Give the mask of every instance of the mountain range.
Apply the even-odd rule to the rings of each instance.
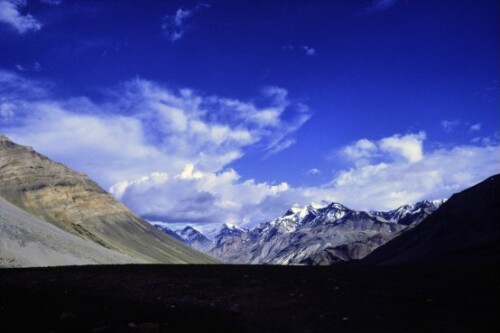
[[[168,228],[168,224],[150,224],[132,212],[84,174],[77,172],[38,153],[31,148],[17,144],[0,134],[0,267],[52,266],[57,265],[143,263],[179,263],[202,264],[219,262],[241,264],[325,265],[348,261],[374,265],[411,264],[429,263],[438,265],[448,264],[500,262],[500,176],[496,175],[472,187],[454,195],[449,200],[425,201],[403,206],[391,211],[360,211],[351,209],[339,203],[317,204],[291,208],[283,215],[250,230],[231,225],[223,225],[211,240],[191,226],[174,231]]]
[[[35,266],[108,263],[212,263],[217,261],[187,246],[182,242],[161,232],[132,212],[84,174],[77,172],[38,153],[31,148],[16,144],[4,135],[0,135],[0,246],[0,266]]]
[[[265,223],[252,230],[243,229],[235,226],[223,225],[212,243],[212,247],[207,253],[227,263],[274,264],[294,265],[299,264],[317,265],[349,261],[355,265],[432,265],[438,267],[462,265],[494,265],[500,263],[500,175],[494,175],[483,181],[452,196],[448,200],[426,201],[402,206],[394,210],[383,212],[372,211],[368,212],[352,210],[338,203],[332,203],[326,206],[310,204],[304,207],[293,207],[282,216]]]
[[[339,203],[333,203],[326,205],[311,204],[303,207],[292,207],[284,215],[265,223],[252,230],[245,229],[232,225],[223,225],[212,242],[193,227],[188,227],[177,233],[187,244],[227,263],[248,264],[307,264],[311,265],[326,264],[361,259],[386,242],[415,226],[440,207],[444,200],[424,201],[415,204],[402,206],[394,210],[386,212],[371,211],[369,212],[352,210]],[[174,232],[163,226],[162,231],[169,233]]]

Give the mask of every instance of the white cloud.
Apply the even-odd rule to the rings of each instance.
[[[469,129],[470,132],[475,132],[480,131],[482,126],[481,123],[478,123],[471,125]]]
[[[24,100],[36,98],[42,98],[47,95],[47,90],[52,86],[45,82],[29,80],[13,72],[0,69],[0,102],[4,102],[8,99],[11,100],[15,100],[21,103]]]
[[[29,145],[52,158],[86,173],[106,187],[138,213],[153,221],[188,223],[204,226],[226,222],[249,227],[276,217],[295,204],[305,204],[315,201],[337,201],[356,209],[391,209],[400,205],[425,199],[444,198],[500,171],[498,136],[488,141],[480,140],[479,144],[425,151],[426,133],[397,134],[378,139],[365,138],[337,150],[351,165],[340,171],[325,185],[307,187],[295,187],[285,182],[279,183],[258,182],[252,179],[244,179],[227,165],[244,155],[248,147],[260,148],[264,153],[290,146],[294,134],[310,116],[306,108],[291,101],[285,89],[277,87],[266,89],[264,107],[236,99],[202,95],[188,89],[173,91],[151,81],[132,80],[113,90],[104,102],[97,103],[83,97],[61,100],[51,97],[50,85],[31,81],[11,72],[0,71],[0,130],[20,143]],[[264,121],[254,114],[265,113],[270,109],[277,109],[272,121]]]
[[[40,0],[40,2],[51,5],[59,5],[64,1],[62,0]]]
[[[265,156],[267,158],[272,155],[278,154],[280,152],[290,147],[296,143],[296,140],[292,138],[289,139],[281,140],[279,142],[268,147],[267,152]]]
[[[0,22],[2,22],[9,25],[15,29],[21,34],[31,31],[36,31],[40,30],[42,26],[40,22],[30,14],[25,15],[21,14],[21,8],[26,6],[26,0],[0,0]]]
[[[369,6],[365,8],[365,13],[369,13],[385,11],[391,8],[397,4],[398,0],[372,0],[370,5]]]
[[[473,146],[459,146],[448,150],[444,149],[432,151],[424,155],[420,161],[416,162],[405,160],[394,162],[381,162],[352,168],[348,170],[341,171],[330,184],[331,194],[346,204],[361,208],[374,209],[391,209],[404,204],[425,199],[434,199],[445,198],[500,171],[499,145],[483,147]]]
[[[378,154],[379,149],[375,143],[367,139],[360,139],[354,144],[343,147],[340,151],[341,155],[349,160],[353,161],[357,164],[365,164],[372,158]]]
[[[441,120],[441,125],[444,131],[448,133],[451,133],[460,123],[460,121],[458,120],[443,120],[442,122]]]
[[[317,176],[322,174],[320,173],[322,173],[320,169],[316,168],[311,168],[313,169],[308,170],[306,174],[309,176]]]
[[[262,203],[278,197],[289,189],[288,184],[271,185],[264,183],[257,183],[253,180],[240,181],[240,177],[234,170],[230,169],[215,173],[207,173],[196,170],[192,164],[187,164],[182,172],[172,177],[164,173],[155,173],[134,181],[115,184],[111,189],[112,193],[133,209],[145,217],[153,221],[161,221],[175,223],[207,224],[238,223],[262,218],[268,215],[270,208],[273,214],[278,214],[282,211],[275,211]],[[276,208],[281,210],[281,205]]]
[[[403,135],[398,134],[384,138],[376,142],[365,139],[358,140],[356,143],[344,147],[340,150],[340,154],[358,166],[366,165],[374,159],[379,158],[386,159],[389,157],[393,159],[403,159],[411,163],[420,161],[423,157],[423,141],[425,138],[425,132],[418,132],[420,133]]]
[[[413,157],[394,159],[391,152],[383,152],[379,147],[382,142],[397,140],[404,143],[410,139],[425,140],[425,136],[421,132],[404,136],[395,135],[376,141],[365,139],[359,146],[369,142],[376,146],[380,154],[376,159],[384,158],[383,154],[388,154],[386,162],[367,160],[367,164],[354,166],[339,172],[329,183],[315,187],[293,187],[286,183],[276,185],[265,183],[257,183],[253,180],[244,180],[232,169],[214,173],[202,172],[189,165],[179,174],[170,177],[164,175],[161,184],[156,180],[160,177],[152,175],[127,184],[119,184],[113,192],[141,214],[152,220],[195,224],[208,231],[221,222],[235,223],[241,226],[252,227],[261,222],[267,221],[280,215],[293,205],[324,201],[336,201],[356,209],[371,209],[386,210],[393,209],[401,205],[426,199],[436,199],[445,198],[500,171],[499,146],[460,146],[449,149],[439,149],[422,154],[418,161]],[[319,174],[319,169],[312,169],[307,174],[314,175]]]
[[[420,132],[416,134],[410,134],[402,136],[400,135],[396,135],[380,140],[379,147],[382,152],[386,152],[398,157],[403,157],[407,162],[411,163],[420,162],[423,158],[423,150],[422,143],[426,136],[424,132]]]
[[[292,45],[283,45],[282,48],[283,50],[288,51],[295,51],[295,50],[303,52],[304,54],[308,56],[312,56],[316,55],[316,49],[307,45],[296,45],[298,46]]]
[[[190,28],[187,22],[195,14],[205,8],[209,8],[209,4],[204,4],[202,3],[190,9],[184,9],[180,8],[176,11],[174,15],[166,15],[163,19],[161,26],[161,28],[166,37],[172,42],[182,39],[186,33]]]
[[[496,131],[493,135],[489,136],[475,137],[471,140],[471,143],[478,145],[485,146],[492,146],[499,145],[500,143],[500,132]]]
[[[231,162],[243,156],[247,148],[253,146],[268,154],[270,150],[283,149],[308,115],[302,108],[289,100],[285,89],[275,87],[266,92],[264,97],[268,104],[257,108],[253,103],[213,96],[202,96],[188,89],[182,89],[177,92],[169,90],[154,82],[138,79],[128,82],[113,90],[105,103],[95,103],[83,97],[64,100],[56,100],[50,97],[50,88],[25,79],[11,72],[0,71],[0,105],[5,133],[19,142],[34,146],[38,151],[87,173],[105,187],[121,181],[138,179],[153,172],[179,173],[187,164],[192,164],[201,172],[218,172]],[[256,120],[256,116],[271,109],[278,110],[272,121]]]
[[[31,64],[25,64],[23,65],[19,64],[15,64],[14,66],[18,71],[22,72],[29,71],[38,72],[42,69],[41,66],[39,62],[35,62]]]
[[[391,209],[404,204],[425,199],[445,198],[497,172],[500,164],[496,155],[499,147],[476,147],[470,146],[432,152],[420,163],[380,163],[342,171],[331,183],[325,186],[315,187],[294,188],[285,183],[273,185],[251,181],[241,181],[233,169],[220,174],[205,174],[197,179],[170,178],[163,186],[154,185],[140,191],[133,186],[127,188],[128,197],[122,198],[125,202],[150,219],[180,223],[209,224],[218,224],[224,221],[250,227],[278,216],[295,204],[304,204],[314,201],[324,200],[341,202],[351,207],[361,209]]]
[[[9,103],[1,103],[0,106],[0,119],[4,121],[7,121],[14,117],[15,113],[14,110],[15,106],[13,104]]]
[[[315,48],[314,48],[307,46],[303,46],[303,49],[306,55],[311,56],[315,55],[316,53],[316,52]]]

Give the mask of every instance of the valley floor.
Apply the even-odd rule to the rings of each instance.
[[[228,265],[194,266],[154,265],[122,265],[118,266],[91,266],[44,268],[0,269],[0,331],[5,332],[272,332],[497,332],[500,326],[497,310],[500,305],[500,275],[496,267],[456,267],[452,268],[331,266],[327,267],[241,266]]]

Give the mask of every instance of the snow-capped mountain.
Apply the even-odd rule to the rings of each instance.
[[[226,240],[236,236],[237,237],[238,237],[249,232],[249,230],[238,227],[235,225],[223,224],[216,236],[215,238],[215,242],[217,245],[225,242]]]
[[[174,231],[169,228],[163,223],[152,223],[154,227],[168,235],[182,242],[185,240]]]
[[[315,203],[304,206],[294,206],[283,215],[273,220],[261,224],[252,230],[241,228],[234,225],[225,224],[213,233],[213,241],[197,230],[189,226],[174,232],[163,224],[154,224],[157,228],[198,250],[202,251],[227,263],[254,264],[326,264],[363,258],[378,247],[405,231],[414,227],[437,209],[445,200],[430,201],[426,201],[405,205],[393,210],[384,212],[376,211],[365,212],[353,210],[339,203]]]
[[[435,200],[431,201],[425,200],[414,204],[406,205],[400,207],[394,210],[386,212],[380,212],[372,211],[371,213],[375,215],[380,216],[384,218],[390,222],[396,222],[400,224],[406,225],[410,225],[414,221],[420,218],[424,217],[424,218],[437,209],[442,204],[447,200]]]
[[[205,252],[209,250],[214,247],[214,242],[206,237],[199,231],[192,227],[188,226],[183,229],[175,231],[181,239],[187,244],[192,247],[200,251]]]
[[[244,259],[239,257],[241,250],[246,247],[246,243],[249,239],[249,230],[238,227],[234,225],[223,224],[216,236],[214,241],[215,245],[211,250],[206,253],[217,258],[228,258],[227,262],[236,263],[240,263],[244,264],[248,263]],[[234,255],[234,258],[231,257]]]
[[[376,248],[398,235],[409,227],[415,226],[438,208],[443,201],[423,201],[418,203],[404,206],[388,212],[364,211],[356,211],[338,203],[333,203],[326,205],[313,204],[302,207],[292,207],[284,215],[273,220],[262,224],[250,231],[233,226],[223,226],[216,238],[214,247],[207,253],[226,262],[233,263],[272,264],[330,264],[336,262],[362,258],[370,253]]]

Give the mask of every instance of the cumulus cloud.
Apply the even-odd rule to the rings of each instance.
[[[440,149],[424,152],[422,143],[426,138],[422,132],[404,135],[395,135],[377,140],[362,139],[354,144],[361,150],[366,149],[370,154],[356,153],[352,156],[362,159],[366,159],[364,164],[357,164],[355,159],[351,159],[352,166],[338,172],[332,180],[325,184],[313,187],[294,187],[286,183],[276,184],[262,183],[242,179],[235,170],[231,169],[213,173],[202,172],[189,165],[177,175],[153,174],[133,182],[118,183],[112,190],[114,194],[141,214],[152,220],[185,224],[195,224],[203,230],[211,230],[213,226],[224,222],[237,224],[241,226],[252,227],[261,222],[265,222],[282,214],[291,206],[323,201],[336,201],[356,209],[366,209],[389,210],[405,204],[426,199],[438,199],[445,198],[500,171],[499,144],[486,146],[459,146],[449,149]],[[312,176],[320,173],[319,169],[312,169],[307,173]],[[390,149],[383,150],[388,141]],[[371,154],[374,149],[377,153]]]
[[[379,149],[377,144],[367,139],[361,139],[353,144],[343,147],[340,151],[341,155],[349,160],[353,161],[357,164],[364,164],[368,162],[372,158],[378,154]]]
[[[423,141],[426,137],[425,132],[420,132],[415,134],[410,134],[404,135],[396,134],[390,137],[387,137],[375,142],[367,139],[361,139],[354,143],[355,144],[348,145],[340,149],[340,154],[358,166],[366,165],[376,158],[386,157],[390,157],[393,159],[403,159],[411,164],[422,160],[423,156]]]
[[[191,29],[191,27],[188,23],[188,20],[194,16],[198,12],[204,9],[209,8],[208,4],[201,3],[190,9],[186,9],[180,8],[172,15],[166,15],[163,19],[161,26],[161,28],[165,36],[172,42],[174,42],[183,38],[187,31]]]
[[[499,142],[489,142],[480,146],[476,145],[455,146],[449,149],[438,149],[425,152],[424,143],[427,135],[423,132],[402,135],[398,134],[375,141],[364,139],[340,149],[341,154],[349,159],[354,166],[348,169],[339,171],[336,177],[323,189],[328,189],[331,196],[338,198],[344,203],[367,209],[391,209],[404,204],[425,199],[435,199],[444,198],[500,171]]]
[[[41,29],[42,25],[39,21],[30,14],[23,15],[21,12],[22,8],[26,6],[26,0],[0,0],[0,21],[10,26],[16,30],[21,34],[31,31],[37,31]]]
[[[396,135],[380,140],[379,144],[379,148],[382,152],[386,152],[392,154],[393,156],[400,157],[404,158],[407,162],[411,163],[420,162],[423,158],[423,150],[422,143],[426,136],[424,132],[420,132],[416,134],[410,134],[402,136],[400,135]]]
[[[425,199],[434,199],[447,198],[452,194],[476,183],[500,171],[499,145],[482,147],[474,146],[459,146],[448,150],[444,149],[435,150],[426,154],[417,162],[412,162],[408,160],[393,162],[383,162],[370,164],[341,171],[329,185],[333,195],[341,199],[347,204],[369,209],[391,209],[404,204]]]
[[[112,193],[133,209],[152,221],[160,221],[174,223],[208,224],[233,223],[241,224],[245,219],[249,220],[262,217],[266,210],[265,205],[260,205],[265,201],[273,197],[278,197],[290,187],[285,183],[274,185],[263,183],[256,183],[253,179],[242,181],[235,170],[229,169],[215,173],[200,172],[192,164],[188,164],[179,174],[171,176],[165,173],[154,173],[131,182],[126,181],[115,184],[111,189]]]

